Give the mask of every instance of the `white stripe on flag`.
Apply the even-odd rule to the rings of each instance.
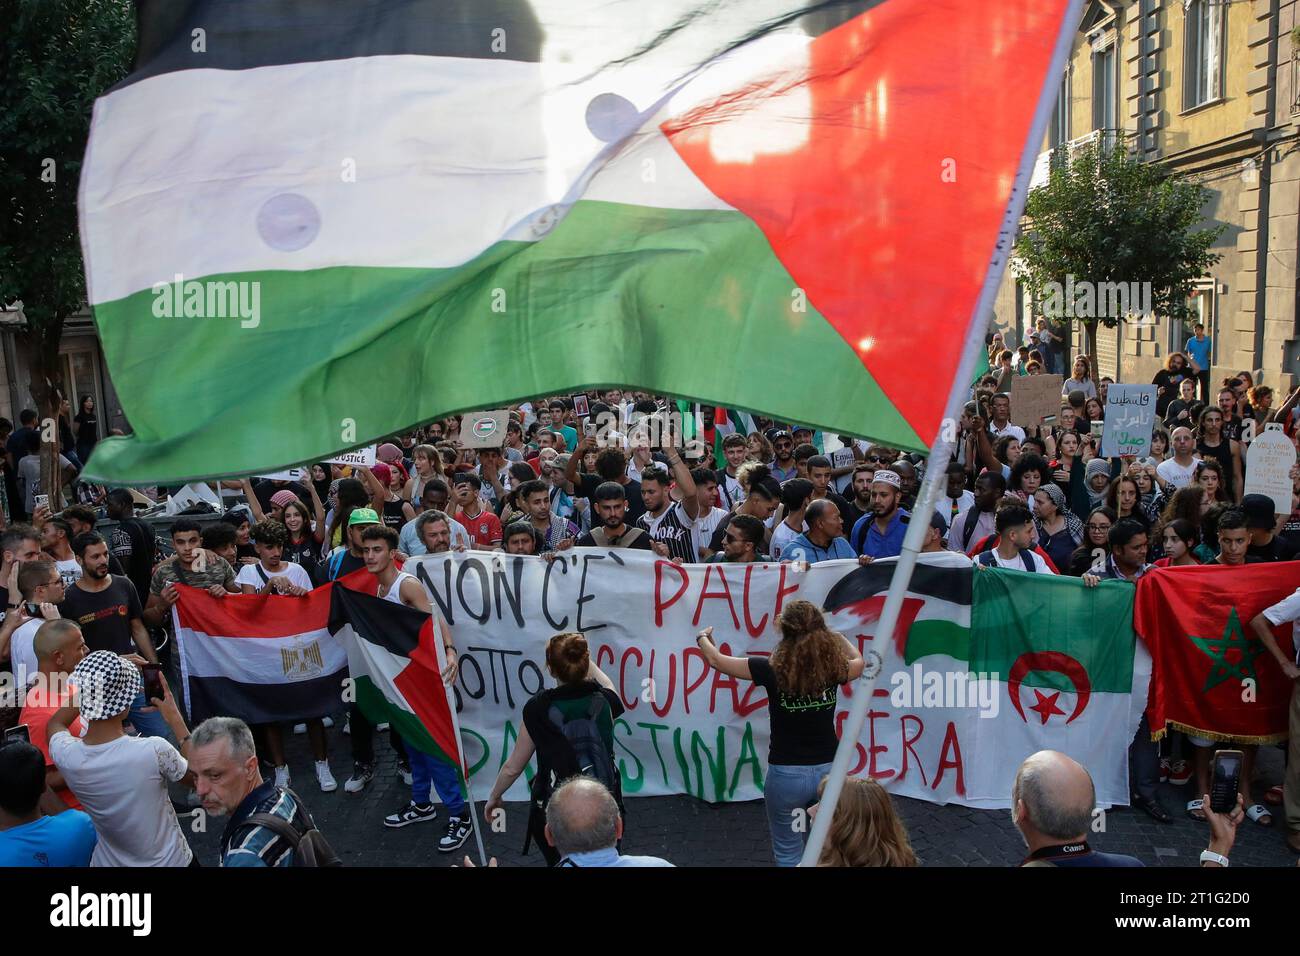
[[[184,650],[187,678],[222,677],[246,683],[268,684],[296,682],[331,674],[347,666],[347,656],[337,640],[324,628],[278,638],[236,638],[209,634],[182,627],[177,634]]]

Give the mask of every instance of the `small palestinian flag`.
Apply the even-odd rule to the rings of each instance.
[[[137,0],[139,45],[135,71],[96,103],[78,203],[90,299],[111,374],[133,433],[99,442],[86,475],[110,483],[169,482],[279,470],[452,413],[617,384],[925,451],[937,437],[966,341],[982,333],[1065,61],[1082,0],[869,0],[473,0]]]
[[[329,630],[346,650],[349,673],[354,682],[357,704],[373,723],[387,722],[399,732],[404,742],[427,754],[461,768],[450,693],[442,680],[438,663],[437,634],[433,617],[397,603],[341,587],[333,589],[329,618]]]

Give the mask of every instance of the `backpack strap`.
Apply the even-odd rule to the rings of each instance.
[[[1027,548],[1020,551],[1019,555],[1026,571],[1033,573],[1037,571],[1036,564],[1033,559],[1033,554],[1032,549]]]
[[[268,813],[257,813],[249,816],[236,828],[236,832],[256,826],[263,826],[290,842],[295,852],[305,834],[300,832],[288,821],[274,814]]]
[[[259,560],[259,563],[254,566],[257,572],[261,578],[264,585],[270,581],[268,576],[262,567]]]
[[[973,505],[964,513],[964,523],[962,535],[962,550],[964,551],[968,549],[975,530],[975,525],[977,520],[975,516],[978,511],[978,505]]]
[[[977,560],[979,564],[985,567],[989,567],[994,566],[995,562],[993,551],[991,549],[979,553]]]

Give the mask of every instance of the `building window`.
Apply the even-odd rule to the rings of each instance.
[[[1092,59],[1093,83],[1093,130],[1104,131],[1106,144],[1110,142],[1114,132],[1118,129],[1116,89],[1116,46],[1111,43],[1103,47],[1099,44],[1094,44]]]
[[[1223,0],[1185,0],[1184,63],[1184,109],[1190,109],[1221,98],[1223,94],[1224,52],[1226,45],[1226,19]]]
[[[1049,147],[1053,150],[1070,141],[1070,76],[1068,70],[1061,81],[1050,130]]]
[[[1210,357],[1212,364],[1217,357],[1218,348],[1215,318],[1215,290],[1213,280],[1200,280],[1197,287],[1189,297],[1190,312],[1186,319],[1178,320],[1170,319],[1167,323],[1169,331],[1168,351],[1185,351],[1188,340],[1193,337],[1195,325],[1200,323],[1205,325],[1205,333],[1212,341]]]

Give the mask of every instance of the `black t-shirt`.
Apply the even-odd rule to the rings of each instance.
[[[343,577],[355,571],[365,567],[364,558],[353,555],[349,549],[343,549],[341,559],[335,550],[329,557],[321,561],[317,566],[314,581],[318,586],[328,581]]]
[[[603,740],[607,744],[614,768],[615,798],[622,805],[617,763],[613,758],[613,722],[623,714],[625,709],[616,691],[602,686],[595,681],[590,680],[543,690],[523,705],[522,720],[536,746],[538,777],[546,787],[553,776],[556,784],[579,772],[572,748],[562,731],[550,720],[549,713],[552,706],[560,710],[566,720],[584,716],[588,713],[591,700],[596,693],[603,696],[608,706],[597,715],[596,722]]]
[[[640,483],[630,479],[622,485],[627,501],[627,508],[625,514],[625,520],[628,525],[634,525],[641,514],[645,513],[645,509],[641,494]],[[590,502],[594,513],[596,503],[595,498],[595,490],[606,480],[595,474],[580,474],[580,480],[575,486],[575,496],[585,498]]]
[[[282,561],[299,564],[306,571],[313,581],[317,580],[316,568],[321,562],[321,547],[313,536],[309,535],[300,542],[296,543],[292,541],[285,545],[282,551]]]
[[[136,652],[136,647],[131,635],[131,621],[140,619],[142,612],[137,590],[127,577],[111,575],[111,583],[106,589],[96,592],[83,591],[79,583],[69,587],[64,600],[58,608],[63,618],[75,621],[81,629],[89,651],[106,650],[119,654]]]
[[[408,520],[404,513],[404,504],[402,500],[384,502],[381,520],[384,525],[398,532]]]
[[[1267,545],[1249,545],[1247,549],[1247,561],[1271,562],[1295,560],[1297,554],[1297,547],[1279,535],[1275,535]]]
[[[134,586],[137,593],[148,593],[156,552],[155,538],[151,528],[139,519],[129,517],[124,519],[112,531],[109,542],[110,553],[117,558],[126,575]]]
[[[1164,389],[1163,393],[1158,393],[1157,401],[1156,414],[1163,420],[1167,412],[1169,404],[1178,398],[1179,392],[1179,383],[1185,378],[1193,377],[1187,372],[1174,372],[1167,369],[1161,369],[1154,375],[1152,384]]]
[[[839,743],[834,727],[838,685],[830,685],[814,696],[800,698],[785,694],[779,690],[775,673],[767,658],[751,656],[748,660],[752,679],[767,691],[769,700],[770,728],[769,764],[803,766],[831,763]]]

